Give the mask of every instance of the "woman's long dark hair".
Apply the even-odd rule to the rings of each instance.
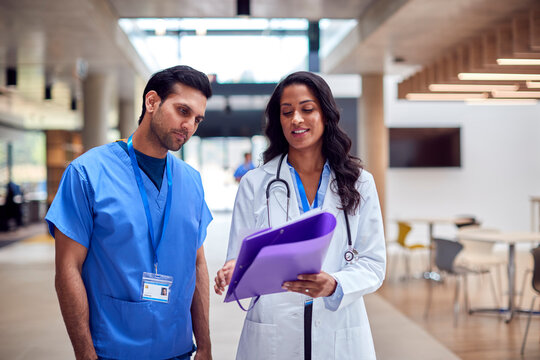
[[[348,214],[353,214],[360,204],[360,195],[355,186],[362,168],[360,159],[350,154],[351,140],[339,127],[340,114],[338,108],[328,84],[319,76],[310,72],[300,71],[289,75],[277,85],[269,101],[265,111],[266,121],[265,133],[271,143],[263,154],[264,163],[268,162],[278,155],[288,152],[289,145],[284,135],[280,120],[280,103],[283,91],[288,86],[294,84],[302,84],[308,87],[320,104],[325,126],[323,136],[322,152],[335,174],[335,179],[331,186],[332,191],[339,195],[342,207]]]

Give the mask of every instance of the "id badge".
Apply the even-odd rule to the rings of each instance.
[[[165,275],[157,274],[153,273],[143,272],[142,281],[141,299],[144,300],[160,302],[165,303],[169,302],[170,291],[173,281],[173,277]]]

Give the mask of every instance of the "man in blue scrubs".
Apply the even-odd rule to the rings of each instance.
[[[235,178],[236,182],[240,182],[241,178],[249,171],[254,169],[255,167],[252,161],[252,158],[251,153],[246,152],[245,154],[244,152],[244,163],[238,166],[233,175]]]
[[[199,173],[167,151],[178,151],[194,133],[204,117],[207,99],[211,96],[211,89],[207,76],[187,66],[176,66],[154,74],[144,89],[142,114],[139,120],[139,127],[129,139],[91,149],[71,163],[66,170],[56,196],[46,217],[51,232],[56,240],[56,288],[62,313],[77,359],[189,359],[194,351],[196,360],[212,359],[209,332],[209,287],[207,267],[202,244],[212,217],[205,201]]]

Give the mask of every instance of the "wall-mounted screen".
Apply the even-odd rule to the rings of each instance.
[[[390,168],[405,168],[446,167],[461,167],[460,136],[460,128],[389,128],[390,164]]]

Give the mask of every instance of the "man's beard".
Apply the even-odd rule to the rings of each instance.
[[[172,151],[177,151],[187,142],[188,138],[188,132],[183,129],[173,129],[168,131],[162,128],[157,124],[159,119],[151,119],[153,120],[150,125],[150,128],[153,134],[163,148]],[[176,134],[181,134],[184,138],[184,140],[180,142],[176,139]]]
[[[188,138],[187,131],[178,129],[176,130],[172,130],[168,132],[163,132],[157,134],[159,140],[163,147],[164,147],[171,151],[177,151],[187,142]],[[182,141],[176,139],[177,134],[181,134],[185,139]]]

